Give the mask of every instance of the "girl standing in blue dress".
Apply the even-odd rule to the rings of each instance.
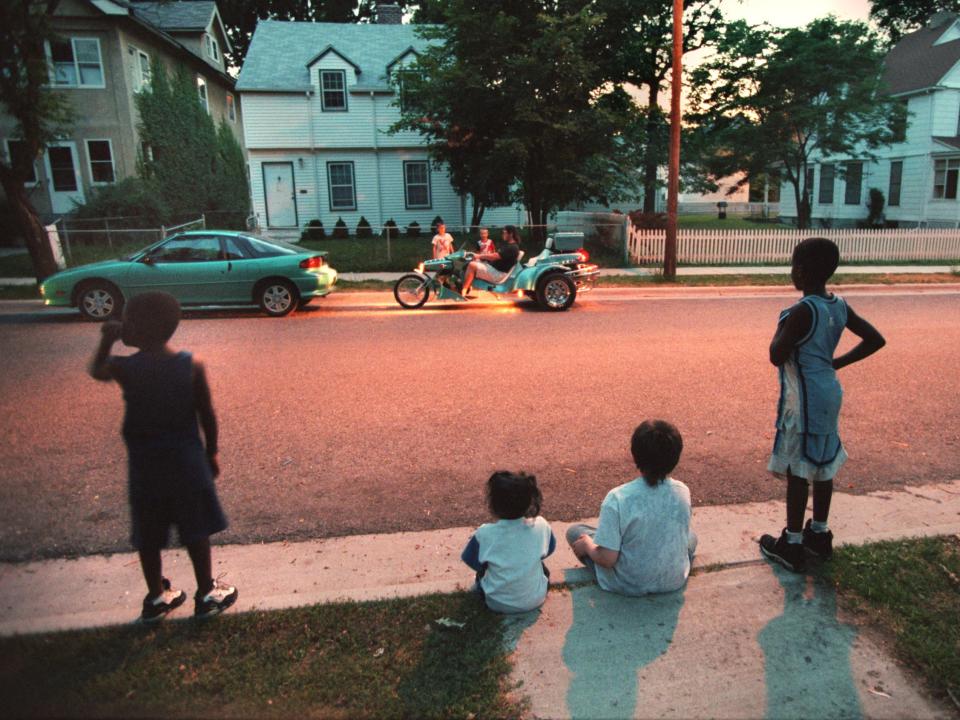
[[[787,480],[787,526],[778,538],[764,534],[759,541],[761,554],[795,572],[804,572],[807,555],[828,559],[832,554],[832,536],[827,523],[833,489],[833,479],[848,457],[838,435],[838,421],[843,392],[835,371],[869,356],[884,346],[885,339],[871,324],[856,314],[842,298],[826,291],[826,283],[839,265],[839,248],[826,238],[808,238],[797,245],[793,252],[791,276],[795,287],[803,292],[801,301],[782,312],[769,350],[770,362],[779,368],[781,392],[778,406],[776,439],[767,469]],[[847,353],[835,358],[834,353],[845,327],[861,338],[861,342]],[[808,483],[813,483],[813,518],[803,525],[808,496]]]
[[[141,621],[156,622],[185,602],[187,593],[173,589],[162,575],[161,550],[167,545],[170,527],[174,524],[192,562],[197,583],[194,612],[196,617],[207,617],[222,612],[237,600],[237,589],[213,580],[209,536],[228,527],[214,487],[214,478],[219,472],[217,457],[218,430],[204,367],[187,352],[174,352],[167,344],[180,322],[180,305],[174,297],[164,292],[147,292],[129,299],[121,322],[104,323],[101,340],[90,366],[91,376],[100,381],[115,381],[121,386],[126,407],[122,432],[128,451],[132,543],[138,552],[148,592],[143,602]],[[118,340],[140,351],[130,356],[110,355],[111,347]],[[200,439],[201,426],[205,442]]]

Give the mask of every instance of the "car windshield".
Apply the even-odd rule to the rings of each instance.
[[[273,257],[285,255],[290,255],[303,254],[309,251],[296,245],[279,240],[273,239],[268,239],[251,235],[243,235],[242,237],[247,240],[257,257]]]

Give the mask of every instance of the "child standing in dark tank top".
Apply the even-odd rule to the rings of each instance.
[[[220,473],[217,461],[217,425],[204,367],[187,352],[173,352],[167,344],[180,322],[180,306],[176,299],[165,292],[148,292],[129,299],[121,322],[107,322],[101,327],[102,337],[89,369],[96,380],[118,382],[126,405],[122,432],[128,450],[129,480],[128,486],[132,525],[131,540],[137,550],[148,589],[141,615],[142,622],[157,622],[186,601],[186,592],[174,589],[162,574],[161,550],[168,544],[170,526],[176,526],[180,542],[188,550],[197,582],[194,613],[199,618],[218,614],[236,602],[238,589],[213,580],[209,537],[228,527],[215,490],[214,477]],[[110,355],[113,344],[119,340],[140,350],[131,356]],[[202,427],[205,443],[199,436]]]

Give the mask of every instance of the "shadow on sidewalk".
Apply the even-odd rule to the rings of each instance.
[[[563,660],[573,676],[567,692],[567,707],[571,718],[632,717],[636,711],[639,671],[665,654],[672,642],[685,596],[683,589],[673,593],[635,598],[626,597],[603,591],[595,583],[571,590],[574,616],[563,647]]]
[[[818,579],[793,574],[777,566],[770,567],[784,591],[783,613],[769,622],[756,637],[763,652],[767,700],[765,717],[769,719],[806,717],[813,718],[861,718],[862,712],[851,665],[851,648],[857,632],[854,627],[838,620],[835,590]]]

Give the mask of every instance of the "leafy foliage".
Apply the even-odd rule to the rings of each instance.
[[[345,222],[342,217],[339,217],[335,224],[332,234],[333,239],[345,239],[349,237],[349,231]]]
[[[319,219],[312,219],[307,224],[301,235],[301,241],[305,240],[312,241],[320,241],[326,239],[326,233],[321,220]]]
[[[140,158],[139,174],[164,211],[166,220],[208,211],[237,216],[229,225],[242,227],[242,220],[249,212],[249,193],[243,152],[228,125],[223,122],[217,128],[199,100],[194,77],[183,68],[170,77],[159,62],[154,64],[150,85],[137,95],[136,100],[141,119],[141,140],[152,148],[152,158]]]
[[[889,38],[891,42],[897,42],[902,36],[919,28],[935,13],[944,11],[953,12],[960,12],[960,0],[871,0],[870,17],[876,24]]]
[[[373,235],[371,226],[368,220],[363,216],[361,216],[356,229],[356,237],[359,239],[370,239]]]
[[[399,232],[396,221],[392,218],[391,218],[384,223],[383,232],[384,236],[389,240],[396,240],[399,236]]]
[[[470,194],[481,210],[472,219],[477,224],[484,207],[520,200],[532,212],[534,225],[544,225],[550,210],[608,196],[631,174],[618,147],[623,141],[618,132],[629,104],[622,97],[622,91],[607,87],[605,69],[590,50],[602,18],[594,13],[592,3],[581,0],[566,2],[491,0],[482,4],[463,0],[448,1],[445,26],[427,26],[421,34],[434,43],[418,57],[413,73],[406,75],[402,118],[392,129],[420,132],[434,161],[448,165],[452,185],[462,195]]]
[[[841,21],[831,16],[815,20],[803,28],[782,29],[750,26],[741,21],[729,24],[714,58],[692,72],[691,120],[714,147],[709,165],[718,178],[746,170],[748,175],[761,173],[779,164],[785,179],[793,185],[800,227],[808,227],[810,211],[807,171],[813,157],[849,156],[865,159],[874,159],[876,149],[894,142],[907,118],[904,106],[887,95],[882,80],[883,49],[878,36],[862,23]]]

